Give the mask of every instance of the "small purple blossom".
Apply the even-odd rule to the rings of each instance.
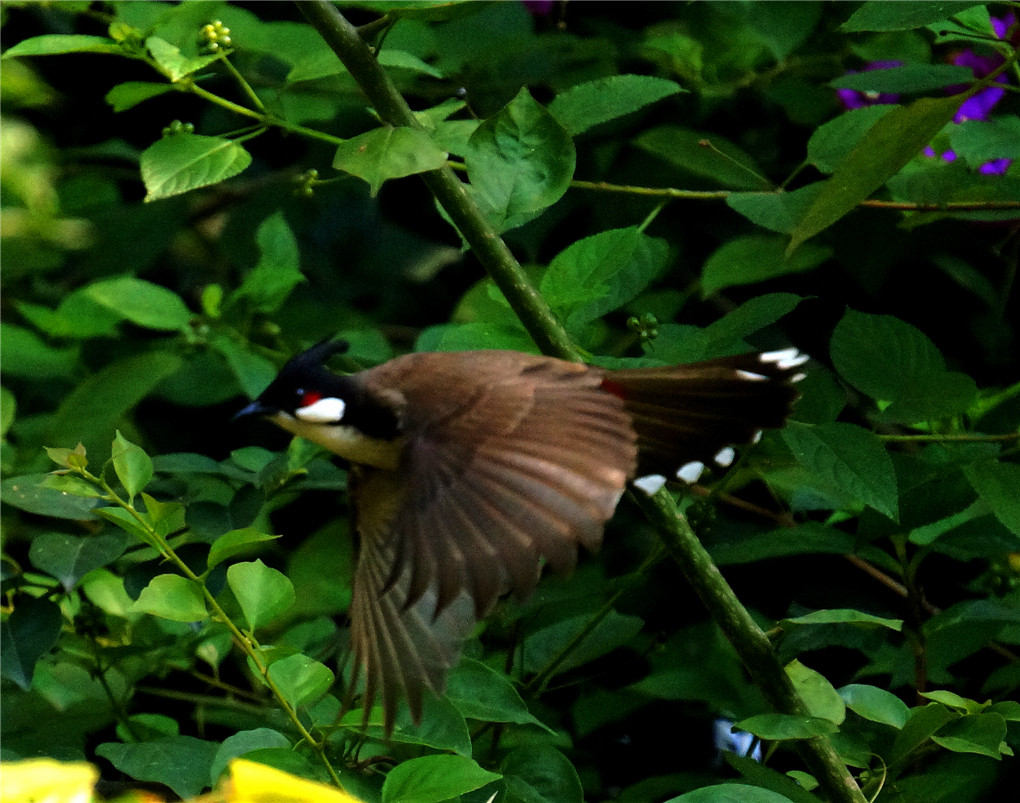
[[[1007,158],[1002,158],[985,162],[979,167],[978,172],[984,175],[1004,175],[1012,164],[1012,160]]]
[[[523,0],[523,4],[528,12],[534,16],[544,16],[550,13],[555,3],[555,0]]]
[[[892,104],[897,102],[899,98],[898,94],[840,88],[836,90],[838,98],[846,109],[851,110],[879,104]],[[885,61],[881,60],[867,63],[863,68],[863,72],[885,69],[901,66],[902,62],[894,60]],[[856,74],[858,71],[850,70],[846,74]]]

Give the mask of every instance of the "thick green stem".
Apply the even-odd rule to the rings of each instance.
[[[773,651],[770,642],[743,607],[666,491],[662,490],[653,497],[634,496],[659,531],[667,548],[737,651],[748,670],[771,704],[782,713],[805,715],[807,710]],[[423,174],[424,180],[508,300],[522,322],[544,353],[576,360],[580,354],[506,246],[476,206],[463,184],[449,167]],[[422,127],[356,30],[333,5],[325,0],[304,0],[298,4],[305,16],[334,51],[364,91],[382,120],[392,126]],[[800,743],[805,761],[831,800],[847,803],[865,803],[864,796],[829,741],[820,737]]]

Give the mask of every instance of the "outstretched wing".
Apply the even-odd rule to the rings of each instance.
[[[391,726],[399,697],[406,696],[414,719],[420,718],[424,687],[442,690],[447,670],[458,660],[460,642],[502,593],[527,594],[537,582],[542,556],[558,571],[568,571],[575,563],[578,543],[592,549],[599,545],[604,523],[611,516],[636,463],[635,435],[621,400],[600,388],[601,374],[570,363],[518,354],[481,352],[474,366],[460,358],[456,367],[478,381],[472,394],[438,421],[407,421],[405,458],[397,471],[367,471],[358,492],[358,525],[362,541],[352,606],[352,639],[357,662],[366,671],[366,710],[378,692],[382,695],[387,727]],[[471,387],[470,383],[444,373],[440,364],[426,380],[442,387]],[[407,411],[416,411],[415,393],[436,391],[436,387],[407,388]],[[398,500],[393,506],[372,510],[363,507],[365,498]]]

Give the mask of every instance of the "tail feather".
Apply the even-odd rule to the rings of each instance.
[[[793,384],[800,376],[796,368],[807,359],[792,351],[742,355],[669,368],[627,369],[607,372],[604,387],[622,398],[637,433],[639,454],[638,475],[659,474],[674,476],[680,467],[693,461],[711,464],[724,447],[749,443],[762,429],[782,427],[798,395]]]

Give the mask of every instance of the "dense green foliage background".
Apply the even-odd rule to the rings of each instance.
[[[3,758],[89,759],[110,780],[190,797],[215,784],[231,758],[243,755],[375,800],[673,800],[824,800],[793,745],[810,737],[829,739],[872,800],[981,801],[1018,782],[1013,755],[1020,746],[1020,493],[1016,270],[1020,200],[1017,35],[1008,3],[343,3],[422,125],[388,126],[295,3],[3,3],[2,247]],[[702,541],[775,645],[811,716],[775,715],[636,507],[622,504],[599,555],[583,557],[572,579],[547,578],[529,601],[508,601],[467,646],[465,659],[419,728],[404,720],[390,743],[342,706],[352,546],[340,467],[269,427],[232,425],[229,418],[297,350],[337,333],[353,343],[342,369],[375,364],[403,351],[495,347],[537,350],[529,332],[417,176],[450,161],[493,230],[499,231],[574,343],[601,364],[679,362],[793,343],[812,356],[794,422],[746,452],[733,470],[694,489],[673,489]],[[718,751],[711,732],[721,717],[764,739],[763,762]],[[979,115],[957,121],[964,101],[987,101]]]

